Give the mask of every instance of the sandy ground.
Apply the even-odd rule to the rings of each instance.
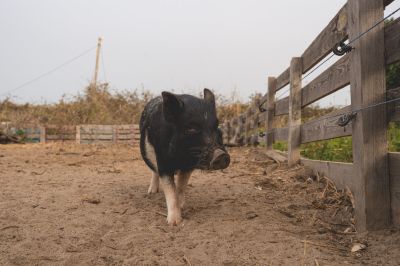
[[[352,225],[350,196],[335,191],[324,178],[314,176],[300,167],[289,169],[284,165],[277,165],[263,154],[262,149],[238,148],[230,150],[233,161],[227,170],[210,173],[195,172],[190,181],[184,213],[184,223],[176,227],[167,226],[164,215],[166,211],[165,202],[162,192],[151,196],[146,195],[150,178],[150,172],[141,159],[137,147],[123,146],[83,146],[54,144],[0,145],[0,265],[339,265],[343,264],[364,265],[400,265],[400,232],[394,229],[365,234],[356,234]],[[352,253],[351,248],[357,243],[365,245],[365,249]]]

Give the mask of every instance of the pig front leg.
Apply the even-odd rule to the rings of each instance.
[[[185,172],[179,171],[177,177],[177,189],[179,205],[182,211],[183,208],[185,199],[184,198],[184,193],[190,177],[192,172],[193,171],[189,171]]]
[[[174,180],[174,176],[173,175],[171,176],[161,176],[161,181],[166,200],[168,213],[167,216],[167,223],[170,225],[178,225],[182,222],[181,209],[179,203],[177,191]]]
[[[153,175],[151,179],[150,185],[148,190],[148,194],[154,194],[159,192],[159,178],[160,180],[158,173],[154,172],[153,171]]]

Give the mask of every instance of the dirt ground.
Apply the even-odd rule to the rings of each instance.
[[[175,227],[167,226],[165,219],[166,208],[163,193],[147,196],[150,172],[141,159],[137,147],[127,146],[92,146],[65,144],[29,144],[25,145],[0,145],[0,265],[340,265],[344,264],[361,265],[400,265],[400,232],[395,229],[363,234],[354,232],[352,216],[351,195],[337,191],[327,179],[317,176],[299,166],[289,169],[283,164],[277,164],[265,156],[262,149],[244,148],[231,148],[232,163],[228,169],[216,172],[195,172],[190,181],[187,193],[186,208],[183,213],[185,223]],[[358,252],[350,252],[354,246],[366,247]]]

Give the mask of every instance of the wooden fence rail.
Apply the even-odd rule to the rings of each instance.
[[[367,0],[349,0],[303,53],[300,57],[294,57],[289,67],[278,76],[268,78],[268,92],[259,101],[252,102],[246,112],[224,123],[222,127],[225,141],[232,144],[256,145],[260,141],[266,141],[266,149],[272,149],[273,143],[281,140],[288,141],[288,164],[302,163],[330,176],[340,188],[350,188],[355,198],[356,206],[355,214],[358,231],[385,228],[391,224],[400,225],[400,154],[388,153],[386,136],[388,122],[400,120],[400,102],[379,105],[372,108],[363,108],[400,97],[400,88],[387,90],[385,84],[385,70],[387,65],[400,62],[400,17],[386,25],[382,23],[351,45],[356,49],[343,56],[305,86],[301,85],[302,77],[329,55],[337,43],[348,39],[352,40],[384,17],[384,8],[394,0],[377,1]],[[346,136],[353,136],[353,163],[329,162],[300,158],[300,144],[336,138]],[[301,123],[301,113],[303,108],[343,88],[350,85],[351,97],[351,105],[305,123]],[[345,127],[338,126],[337,122],[340,115],[350,113],[355,110],[359,110],[355,118]],[[288,124],[281,128],[274,128],[275,122],[281,115],[289,115]],[[289,96],[277,101],[275,94],[288,85],[290,89]],[[264,138],[259,137],[259,130],[265,131]],[[266,112],[259,111],[259,103]]]
[[[138,144],[140,137],[139,126],[135,124],[131,124],[127,125],[89,125],[67,126],[44,126],[28,128],[14,128],[9,130],[19,132],[29,141],[44,143],[53,142],[74,142],[78,144],[111,144],[115,143]]]

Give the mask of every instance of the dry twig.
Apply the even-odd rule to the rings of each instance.
[[[161,212],[157,212],[157,210],[155,213],[162,216],[167,217],[167,214]]]
[[[0,231],[12,228],[19,228],[19,226],[15,225],[9,225],[11,226],[7,226],[0,229]]]
[[[192,265],[190,261],[187,257],[188,256],[184,255],[183,258],[188,265],[191,266],[192,266]]]

